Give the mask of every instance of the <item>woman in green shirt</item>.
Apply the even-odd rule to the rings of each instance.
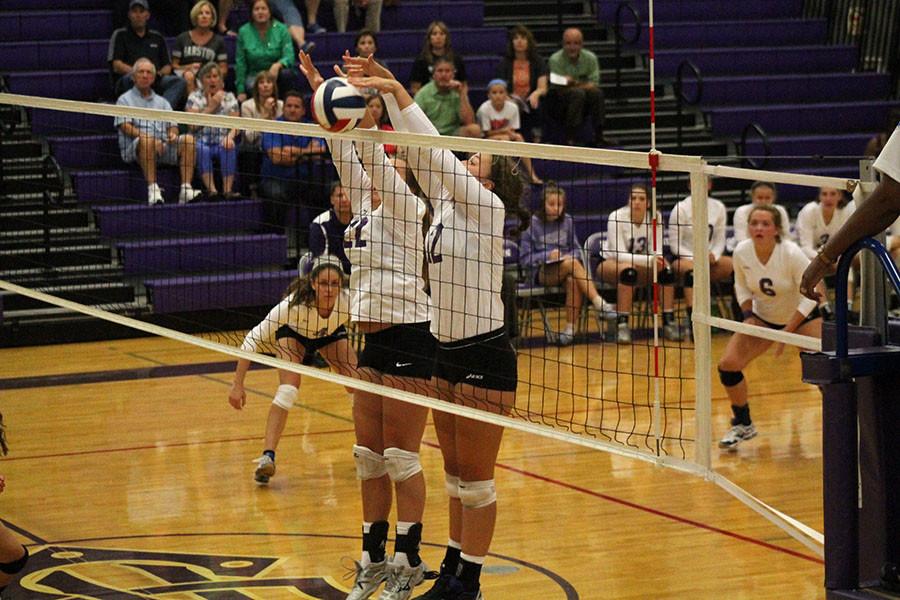
[[[267,71],[278,80],[278,88],[284,92],[293,89],[299,89],[300,82],[295,65],[295,59],[292,39],[286,26],[273,18],[268,0],[252,0],[250,21],[239,29],[237,42],[235,75],[238,98],[241,102],[247,99],[247,90],[252,89],[254,80],[260,71]]]

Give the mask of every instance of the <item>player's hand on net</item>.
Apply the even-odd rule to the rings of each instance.
[[[246,394],[244,388],[235,384],[233,384],[229,392],[228,400],[232,407],[237,410],[241,410],[246,404]]]

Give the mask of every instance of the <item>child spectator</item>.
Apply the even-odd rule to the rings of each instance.
[[[379,130],[386,131],[395,131],[389,121],[384,101],[378,93],[367,98],[367,105]],[[397,149],[396,145],[392,144],[384,144],[384,149],[386,154],[391,157],[395,156]]]
[[[509,99],[507,92],[507,83],[501,79],[494,79],[488,83],[488,99],[480,105],[476,113],[476,120],[479,124],[487,139],[524,142],[524,137],[519,133],[520,125],[520,114],[518,105]],[[530,157],[523,157],[522,162],[531,184],[539,184],[543,183],[534,172]]]

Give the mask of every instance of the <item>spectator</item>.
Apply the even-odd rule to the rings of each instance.
[[[792,240],[793,236],[790,232],[790,219],[786,209],[782,206],[775,203],[777,199],[777,189],[773,183],[758,181],[752,184],[750,192],[751,198],[751,204],[743,205],[736,209],[733,216],[734,235],[735,245],[748,238],[748,220],[751,209],[756,206],[765,205],[773,205],[781,214],[780,225],[781,229],[779,233],[783,240]]]
[[[642,184],[632,185],[628,204],[610,214],[607,226],[607,237],[601,262],[596,273],[606,282],[617,287],[616,341],[620,343],[631,343],[632,338],[629,321],[633,301],[634,285],[648,285],[652,278],[653,261],[656,260],[658,280],[662,287],[662,300],[664,327],[663,332],[666,339],[676,341],[683,339],[674,316],[674,275],[664,257],[654,252],[650,215],[648,209],[648,194],[646,186]],[[662,228],[657,228],[655,247],[660,253],[662,249]]]
[[[506,53],[497,70],[497,77],[507,82],[511,89],[511,98],[519,105],[523,136],[529,141],[540,143],[542,118],[542,98],[546,96],[549,88],[548,69],[547,63],[538,53],[535,39],[531,31],[523,25],[517,25],[510,30]]]
[[[365,14],[365,22],[364,29],[373,32],[379,32],[380,28],[381,16],[383,4],[383,0],[352,0],[352,7],[354,12],[359,16],[364,10]],[[351,0],[334,0],[334,15],[337,31],[342,32],[346,31],[351,4]]]
[[[693,280],[693,247],[694,221],[692,213],[691,195],[675,204],[669,219],[669,244],[672,255],[672,267],[682,282],[687,310],[682,330],[689,336],[692,332]],[[727,210],[723,202],[710,196],[707,207],[707,226],[709,249],[709,274],[710,282],[714,282],[727,280],[733,272],[732,258],[723,255],[725,250],[726,236]],[[708,187],[712,189],[712,179],[708,179]]]
[[[220,35],[224,37],[237,37],[237,33],[228,27],[228,20],[235,0],[218,0],[218,9],[219,19],[217,23],[217,30]]]
[[[269,0],[273,13],[288,27],[291,37],[298,48],[308,52],[316,45],[311,42],[307,42],[305,38],[306,31],[302,17],[296,5],[294,0]],[[315,33],[312,30],[313,23],[308,21],[310,25],[310,33]],[[315,3],[316,11],[318,6],[318,0]],[[318,28],[322,31],[325,29]]]
[[[461,56],[455,53],[452,48],[449,29],[443,21],[433,21],[428,26],[422,50],[413,63],[410,77],[409,88],[413,96],[432,80],[437,58],[441,57],[451,60],[456,80],[465,84],[467,80],[464,61]]]
[[[273,19],[270,7],[269,0],[253,0],[251,6],[251,20],[239,29],[236,53],[235,82],[239,101],[247,100],[247,90],[251,88],[258,72],[265,70],[278,80],[279,88],[283,90],[294,89],[297,80],[296,74],[291,73],[294,63],[293,46],[288,28],[282,23]]]
[[[276,227],[282,227],[286,214],[286,207],[301,200],[304,184],[309,180],[310,172],[309,167],[302,159],[310,155],[322,153],[325,148],[321,139],[295,135],[268,133],[261,133],[261,146],[264,153],[261,173],[260,192],[272,202],[268,216],[270,223]],[[302,96],[297,91],[288,91],[284,96],[283,115],[275,120],[298,123],[302,121],[305,115],[305,108]]]
[[[386,131],[395,131],[390,123],[386,108],[382,97],[377,93],[367,98],[367,106],[379,130]],[[384,150],[387,155],[393,158],[396,154],[398,148],[393,144],[384,144]]]
[[[607,311],[608,307],[597,291],[589,274],[585,269],[582,258],[582,248],[574,229],[574,220],[565,211],[565,190],[550,182],[544,189],[542,206],[531,218],[530,227],[522,234],[520,262],[530,268],[534,282],[538,285],[547,286],[564,285],[566,292],[566,326],[561,332],[547,332],[548,342],[569,345],[574,341],[575,327],[585,296],[597,311]]]
[[[351,266],[344,249],[344,232],[353,216],[349,195],[339,180],[331,184],[330,197],[331,208],[317,216],[311,223],[309,229],[309,249],[313,256],[317,257],[324,254],[334,256],[340,260],[345,275],[350,275]]]
[[[213,167],[214,158],[218,161],[221,173],[223,196],[228,200],[239,196],[233,191],[236,163],[237,148],[236,143],[237,129],[227,129],[212,127],[198,127],[196,139],[197,160],[202,180],[209,197],[214,198],[219,195],[215,182]],[[239,116],[239,105],[234,95],[224,90],[224,80],[217,63],[208,63],[197,73],[202,87],[193,93],[188,99],[186,109],[189,112],[217,115]]]
[[[494,79],[488,83],[488,99],[480,105],[476,113],[476,119],[487,139],[524,142],[524,138],[520,132],[520,114],[518,105],[509,99],[507,92],[507,83],[501,79]],[[539,184],[543,183],[536,175],[533,168],[531,159],[524,156],[521,160],[524,166],[528,181],[533,184]]]
[[[189,97],[196,89],[196,74],[204,64],[211,62],[217,62],[223,81],[227,74],[228,66],[228,57],[224,42],[221,36],[216,33],[214,29],[217,19],[217,14],[215,8],[209,0],[202,0],[193,6],[190,15],[193,28],[178,35],[172,54],[172,62],[175,74],[183,78],[186,83],[186,92]]]
[[[179,135],[177,127],[174,123],[117,117],[114,124],[118,129],[118,141],[122,160],[127,163],[138,161],[148,186],[148,201],[151,205],[163,202],[162,192],[157,182],[157,160],[167,164],[178,164],[180,168],[181,184],[178,203],[185,203],[194,199],[200,193],[191,187],[195,161],[195,141],[191,134]],[[165,99],[154,92],[152,86],[156,76],[155,66],[148,58],[138,58],[133,66],[133,87],[118,98],[116,105],[172,111],[172,107]]]
[[[173,36],[190,29],[191,25],[189,15],[194,0],[149,0],[149,10],[164,20],[164,29],[167,34]],[[130,7],[130,0],[114,0],[113,21],[113,28],[118,29],[126,26],[128,22],[128,14]]]
[[[452,60],[444,56],[435,57],[433,80],[421,88],[415,96],[415,101],[442,135],[454,135],[481,138],[481,127],[474,122],[474,113],[468,97],[468,88],[465,83],[456,79]]]
[[[377,51],[377,39],[375,33],[370,30],[364,29],[358,33],[355,39],[354,46],[356,50],[356,54],[362,58],[367,58],[372,55],[374,60],[383,66],[386,66],[384,61],[374,58]],[[372,88],[359,90],[365,95],[370,96],[378,94],[377,90]]]
[[[147,0],[129,0],[128,25],[114,31],[110,40],[108,55],[108,61],[113,74],[115,95],[119,96],[128,91],[134,84],[132,71],[135,63],[139,58],[146,58],[152,62],[157,78],[153,83],[154,90],[166,99],[171,108],[180,109],[184,103],[186,87],[184,80],[172,74],[172,67],[169,54],[164,37],[159,32],[146,28],[150,14]]]
[[[281,116],[283,112],[283,101],[278,98],[277,80],[267,71],[260,71],[255,78],[252,90],[252,96],[241,104],[241,117],[274,120]],[[257,189],[262,158],[260,142],[260,133],[255,130],[247,130],[242,133],[242,141],[238,151],[238,164],[244,192],[255,197]]]
[[[611,145],[611,141],[604,138],[605,109],[603,92],[599,86],[600,80],[600,72],[599,61],[594,53],[583,48],[583,33],[577,28],[567,28],[563,35],[563,48],[555,52],[549,59],[550,81],[551,85],[547,97],[548,103],[547,112],[564,125],[567,144],[574,145],[579,126],[590,117],[594,128],[595,145]]]

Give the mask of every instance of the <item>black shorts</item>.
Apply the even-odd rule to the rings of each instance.
[[[517,387],[517,357],[505,329],[497,330],[448,344],[439,344],[437,352],[434,373],[435,377],[445,380],[451,384],[466,383],[475,387],[503,391],[515,391]]]
[[[816,306],[798,326],[799,327],[822,316],[818,306]],[[781,330],[787,325],[785,324],[774,324],[763,319],[754,313],[751,315],[763,322],[767,327],[772,329]]]
[[[306,356],[330,344],[346,338],[347,340],[348,334],[344,325],[342,325],[333,332],[325,336],[316,338],[309,338],[301,335],[287,325],[282,325],[276,330],[275,339],[291,338],[296,340],[304,347],[304,355]]]
[[[359,355],[358,367],[367,367],[384,374],[430,380],[434,366],[434,359],[437,342],[430,332],[430,322],[394,325],[381,331],[365,334],[365,347]]]

